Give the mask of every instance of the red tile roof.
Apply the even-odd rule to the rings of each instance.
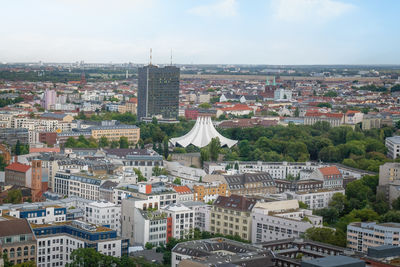
[[[235,106],[231,107],[220,108],[222,109],[220,110],[227,111],[239,111],[250,110],[252,111],[253,109],[246,105],[242,104],[236,104]]]
[[[31,166],[19,163],[20,162],[15,162],[11,164],[4,168],[7,170],[10,170],[20,172],[24,172],[24,173],[28,171],[31,167]]]
[[[337,175],[341,175],[340,171],[339,170],[336,166],[329,166],[331,167],[327,167],[319,168],[319,170],[324,176]]]
[[[30,153],[34,153],[49,152],[54,152],[58,153],[60,152],[60,148],[59,147],[55,147],[53,148],[30,148],[29,151]]]
[[[192,193],[192,192],[189,187],[185,186],[173,186],[173,189],[179,194],[185,194]]]

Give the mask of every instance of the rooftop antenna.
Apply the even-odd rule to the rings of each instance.
[[[172,50],[171,48],[170,59],[170,64],[172,67]]]
[[[149,65],[152,65],[152,48],[150,48],[150,61]]]

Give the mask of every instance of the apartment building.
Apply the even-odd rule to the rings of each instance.
[[[136,208],[133,208],[133,212],[130,212],[126,214],[124,212],[124,217],[129,218],[126,220],[124,220],[124,224],[123,237],[129,239],[131,244],[139,245],[144,246],[148,243],[157,246],[165,245],[168,239],[167,234],[167,229],[169,224],[171,224],[169,219],[166,213],[164,212],[152,210],[144,210]]]
[[[385,144],[388,150],[387,155],[389,158],[396,159],[400,156],[400,136],[395,136],[391,137],[387,137],[385,140]]]
[[[228,175],[224,176],[229,188],[230,194],[247,195],[260,195],[269,193],[272,194],[276,193],[276,185],[273,179],[269,173],[261,172],[263,173],[245,173],[233,175]]]
[[[301,201],[307,205],[309,209],[320,209],[328,207],[328,205],[332,198],[334,194],[340,194],[344,195],[346,190],[342,189],[331,189],[333,190],[325,189],[321,189],[319,190],[308,191],[300,192],[294,192],[286,193],[289,195],[294,199]]]
[[[42,225],[32,225],[32,228],[36,236],[38,245],[37,254],[37,259],[36,263],[38,267],[57,266],[64,266],[72,261],[70,256],[71,252],[79,248],[92,248],[105,255],[116,257],[121,257],[122,255],[127,253],[128,245],[128,241],[117,237],[117,232],[102,226],[97,226],[80,221],[74,220],[62,224]]]
[[[99,189],[101,184],[103,180],[95,176],[91,176],[80,173],[73,173],[63,172],[59,171],[61,172],[57,172],[54,178],[54,186],[53,191],[64,196],[77,196],[85,199],[94,200],[99,200]]]
[[[207,183],[197,184],[193,185],[193,200],[195,201],[199,201],[207,203],[207,202],[216,200],[219,196],[229,196],[230,192],[227,184],[223,176],[221,176],[222,178],[225,182],[219,181],[205,182]]]
[[[286,201],[262,202],[256,203],[251,213],[252,223],[251,241],[254,243],[285,239],[295,237],[300,237],[308,229],[314,227],[323,227],[322,217],[313,215],[311,210],[304,209],[300,209],[297,200],[288,200]]]
[[[121,204],[123,199],[130,198],[135,198],[138,204],[138,208],[145,210],[148,208],[160,208],[177,202],[178,197],[176,192],[167,188],[163,182],[141,182],[135,185],[129,185],[121,187],[114,188],[114,204]]]
[[[25,219],[17,219],[13,220],[0,220],[0,250],[2,254],[6,254],[11,264],[20,264],[29,261],[36,261],[36,251],[37,247],[36,238],[30,226],[28,221]]]
[[[201,231],[205,231],[210,232],[210,220],[212,205],[197,201],[189,201],[181,203],[183,204],[194,211],[195,213],[195,228],[199,229]]]
[[[93,127],[89,128],[91,132],[91,136],[97,140],[104,136],[105,137],[111,142],[112,141],[119,141],[120,137],[125,137],[127,138],[129,143],[135,144],[139,141],[140,137],[140,128],[134,125],[112,125],[110,126],[101,126]]]
[[[390,206],[394,200],[400,197],[400,163],[386,163],[380,166],[379,175],[379,183],[377,188],[377,192],[383,193]]]
[[[154,167],[164,168],[163,163],[163,157],[156,152],[152,150],[148,149],[104,149],[104,151],[109,158],[121,160],[123,165],[135,168],[141,171],[141,172],[146,178],[150,178],[152,175]]]
[[[172,185],[172,190],[176,192],[177,194],[177,203],[179,203],[187,201],[193,201],[193,193],[191,189],[187,186],[178,186],[174,185],[173,187]]]
[[[86,221],[92,224],[104,226],[116,231],[118,236],[121,236],[121,206],[113,203],[102,201],[104,202],[98,201],[93,202],[85,204],[85,209],[84,211],[85,215],[84,217]]]
[[[323,182],[323,188],[331,188],[329,189],[338,188],[343,188],[343,176],[342,174],[336,166],[328,166],[330,167],[325,167],[319,168],[314,171],[310,174],[310,179],[318,180],[322,180]]]
[[[168,215],[166,216],[171,218],[171,226],[172,230],[171,237],[178,239],[182,239],[192,235],[194,230],[195,224],[195,212],[191,209],[182,204],[174,204],[176,203],[163,207],[160,211],[164,212]]]
[[[399,246],[400,228],[400,223],[381,223],[379,224],[375,222],[352,222],[347,227],[347,239],[348,243],[347,247],[355,251],[367,253],[369,248],[378,246],[385,245]]]
[[[213,233],[219,233],[227,235],[236,235],[245,240],[251,240],[251,212],[256,202],[255,200],[247,198],[243,196],[239,195],[232,195],[228,197],[219,196],[214,203],[211,211],[210,230]]]

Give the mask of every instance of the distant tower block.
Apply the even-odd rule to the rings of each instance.
[[[130,78],[129,77],[129,73],[127,69],[126,71],[126,79]]]

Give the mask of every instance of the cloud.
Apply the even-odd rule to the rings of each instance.
[[[221,0],[214,3],[208,5],[204,5],[198,6],[188,10],[189,13],[200,16],[207,17],[233,17],[237,15],[238,14],[237,9],[237,4],[236,0]]]
[[[283,21],[289,22],[293,22],[312,21],[317,23],[322,22],[333,19],[342,15],[352,10],[355,6],[349,3],[346,3],[335,0],[273,0],[272,5],[273,14],[276,19]]]

